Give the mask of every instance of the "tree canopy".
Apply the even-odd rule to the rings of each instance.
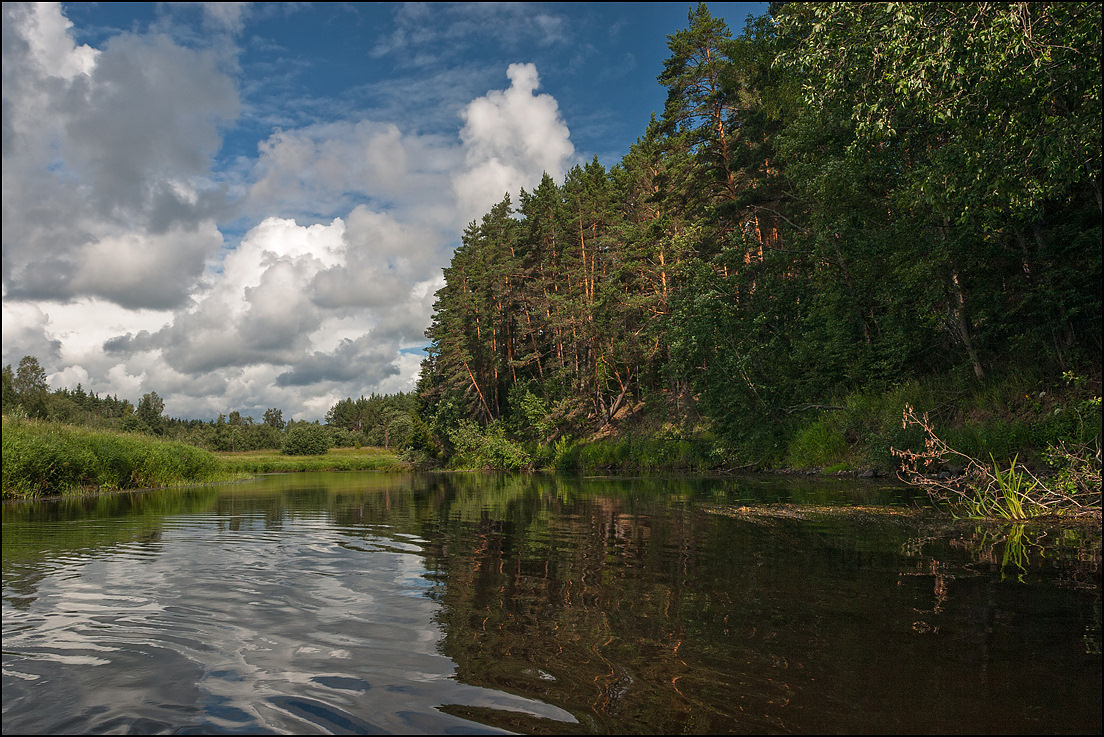
[[[669,91],[665,106],[619,163],[607,169],[597,159],[571,170],[560,184],[548,177],[514,204],[508,196],[466,229],[439,290],[417,397],[420,417],[442,453],[465,421],[550,443],[560,436],[594,433],[624,408],[679,424],[704,417],[731,443],[766,442],[786,429],[787,411],[860,387],[887,387],[914,377],[963,374],[976,381],[1020,363],[1050,372],[1087,368],[1099,374],[1101,349],[1100,6],[1088,3],[786,3],[749,22],[738,37],[703,4],[689,10],[687,27],[668,36],[669,56],[657,81]]]

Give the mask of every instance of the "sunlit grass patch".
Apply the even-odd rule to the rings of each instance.
[[[357,470],[390,471],[408,470],[410,466],[393,451],[374,447],[334,448],[324,454],[289,456],[278,450],[266,450],[235,452],[218,452],[214,454],[228,473],[237,474],[274,473],[308,471],[352,471]]]
[[[1012,458],[1005,470],[991,453],[990,462],[986,463],[952,447],[934,431],[928,414],[917,415],[911,406],[906,405],[903,415],[903,425],[911,425],[921,428],[926,436],[923,450],[893,449],[902,462],[901,478],[908,483],[925,488],[933,499],[944,503],[956,514],[979,518],[992,518],[1019,521],[1049,515],[1085,515],[1099,518],[1101,512],[1100,465],[1087,445],[1075,459],[1079,464],[1077,482],[1067,481],[1071,476],[1059,474],[1056,481],[1045,482],[1023,466],[1017,464],[1018,456]],[[960,476],[945,472],[934,474],[930,471],[949,465],[952,460],[962,464]]]

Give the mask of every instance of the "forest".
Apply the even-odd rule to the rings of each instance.
[[[687,27],[667,37],[670,54],[657,81],[667,90],[666,104],[619,163],[607,169],[596,159],[513,199],[508,195],[466,229],[439,290],[417,394],[416,449],[424,459],[504,466],[559,463],[571,441],[611,434],[686,443],[706,438],[710,454],[731,466],[887,464],[892,442],[908,442],[899,429],[904,402],[927,406],[948,427],[985,426],[974,448],[1012,452],[1069,434],[1099,444],[1101,232],[1100,6],[1088,3],[774,3],[763,17],[750,17],[741,36],[702,4],[689,12]]]
[[[766,15],[749,18],[740,36],[702,4],[688,12],[687,27],[668,36],[669,54],[657,81],[667,92],[666,105],[618,163],[608,168],[596,159],[502,201],[467,226],[437,292],[427,351],[415,393],[342,399],[325,416],[329,445],[394,447],[422,466],[648,470],[789,468],[892,473],[901,466],[896,450],[923,446],[922,412],[948,443],[971,454],[1041,462],[1059,457],[1099,458],[1101,363],[1101,8],[1092,3],[772,3]],[[162,436],[219,452],[283,447],[296,424],[273,407],[259,421],[232,410],[211,421],[168,419],[156,391],[132,402],[69,388],[48,392],[45,371],[30,355],[3,373],[3,407],[31,417]]]

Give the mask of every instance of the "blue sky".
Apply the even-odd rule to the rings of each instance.
[[[267,407],[280,407],[287,417],[318,419],[341,397],[412,389],[439,279],[466,225],[505,193],[535,186],[544,170],[559,180],[571,166],[597,157],[608,166],[616,163],[663,105],[666,93],[655,80],[667,55],[666,36],[685,27],[688,3],[492,3],[486,4],[296,3],[3,3],[3,362],[15,364],[26,353],[40,358],[52,386],[73,386],[132,399],[157,390],[171,416],[208,418],[235,409],[259,418]],[[738,35],[748,15],[766,12],[766,3],[710,3]]]

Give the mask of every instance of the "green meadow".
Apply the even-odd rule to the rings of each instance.
[[[375,448],[338,448],[321,455],[288,456],[276,451],[227,452],[217,453],[175,441],[162,440],[148,435],[107,431],[25,418],[11,418],[4,416],[2,438],[3,498],[18,498],[207,483],[262,473],[335,470],[399,470],[407,467],[396,454]]]

